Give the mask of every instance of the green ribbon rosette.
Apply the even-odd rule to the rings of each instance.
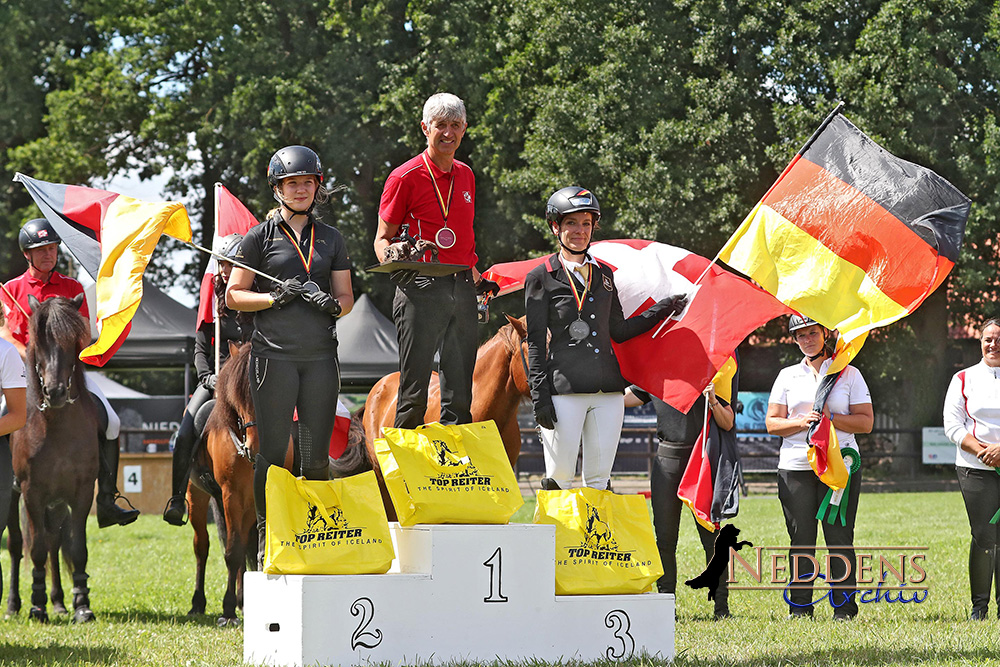
[[[842,454],[848,473],[848,480],[844,488],[839,491],[829,489],[817,512],[816,519],[832,524],[836,523],[838,519],[842,526],[846,526],[846,519],[849,501],[848,496],[853,475],[859,471],[861,466],[860,454],[852,449],[843,449]],[[1000,510],[998,510],[993,522],[1000,520]]]

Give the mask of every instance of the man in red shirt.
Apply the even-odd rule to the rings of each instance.
[[[6,320],[0,327],[0,336],[13,344],[24,359],[28,342],[28,322],[31,312],[28,296],[33,296],[40,301],[57,296],[72,298],[84,292],[80,282],[55,271],[61,239],[46,219],[35,219],[25,223],[19,234],[19,246],[28,264],[27,272],[4,284],[0,297]],[[118,439],[120,420],[98,387],[88,377],[87,386],[97,407],[100,428],[99,470],[97,504],[97,519],[100,527],[129,524],[137,518],[139,511],[134,509],[127,510],[116,506],[119,450]],[[84,317],[89,317],[86,301],[79,308]]]
[[[469,166],[454,158],[467,126],[464,102],[453,94],[439,93],[429,97],[424,106],[421,127],[427,141],[427,149],[394,170],[387,178],[381,198],[374,248],[379,261],[385,261],[385,252],[405,222],[411,236],[437,244],[439,262],[465,265],[468,269],[449,276],[428,277],[413,271],[395,271],[391,277],[397,286],[393,307],[400,357],[400,382],[394,426],[410,429],[424,423],[430,378],[435,353],[439,353],[441,424],[467,423],[471,421],[472,380],[477,348],[477,291],[493,290],[495,283],[483,281],[475,267],[477,260],[474,229],[475,178]]]

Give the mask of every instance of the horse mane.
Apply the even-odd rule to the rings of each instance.
[[[84,365],[79,362],[78,354],[90,340],[90,332],[89,323],[69,299],[62,297],[53,297],[43,301],[33,311],[29,321],[29,342],[26,354],[28,361],[29,372],[35,379],[36,384],[42,382],[35,373],[35,364],[36,352],[54,349],[73,349],[76,360],[72,375],[78,387],[84,386]]]
[[[231,430],[235,433],[240,433],[240,416],[235,406],[242,406],[252,405],[249,375],[247,371],[247,366],[251,350],[251,343],[244,343],[238,347],[237,352],[229,357],[220,370],[216,387],[216,408],[212,412],[207,429],[213,424]]]
[[[481,349],[489,345],[495,340],[499,341],[511,355],[515,355],[519,354],[521,344],[522,340],[513,326],[509,322],[501,327],[496,334],[480,347]]]

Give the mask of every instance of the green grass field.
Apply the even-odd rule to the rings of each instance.
[[[733,618],[715,622],[703,593],[682,586],[677,595],[676,665],[979,665],[1000,663],[1000,623],[996,620],[974,623],[966,621],[970,605],[967,579],[968,525],[959,493],[862,494],[856,541],[858,546],[926,546],[929,596],[922,604],[863,604],[854,623],[833,623],[829,606],[817,606],[815,621],[788,621],[786,607],[777,591],[732,591],[730,601]],[[224,586],[224,568],[214,532],[207,587],[209,616],[187,617],[195,570],[189,528],[172,528],[154,516],[143,516],[133,527],[98,530],[92,518],[89,527],[91,601],[99,620],[84,626],[74,626],[65,618],[55,618],[48,626],[28,622],[25,609],[19,617],[0,621],[0,665],[168,665],[191,666],[240,664],[242,653],[242,630],[215,628]],[[737,523],[742,537],[762,546],[788,544],[778,502],[774,496],[745,497]],[[679,567],[681,580],[697,574],[704,566],[692,519],[683,518]],[[530,521],[535,503],[529,501],[515,517],[515,521]],[[24,568],[21,593],[26,602],[29,595],[28,568]],[[9,560],[3,555],[4,585],[9,581]],[[650,661],[635,659],[626,665],[652,665]]]

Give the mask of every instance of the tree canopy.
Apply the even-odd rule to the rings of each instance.
[[[8,182],[15,169],[58,182],[89,183],[131,170],[147,177],[169,166],[174,174],[169,191],[201,202],[191,210],[205,242],[211,237],[212,183],[222,181],[261,218],[273,204],[263,176],[269,155],[284,144],[308,144],[322,155],[330,184],[344,187],[324,215],[344,232],[356,267],[374,262],[372,244],[381,185],[391,169],[423,147],[419,112],[427,95],[445,89],[465,98],[471,126],[459,154],[477,174],[477,241],[483,267],[553,249],[541,215],[549,192],[572,183],[595,190],[605,212],[602,236],[653,238],[712,257],[835,103],[844,99],[847,116],[889,151],[941,173],[974,200],[965,246],[947,288],[909,319],[876,335],[869,358],[883,395],[911,380],[914,369],[895,368],[880,344],[929,356],[933,379],[910,423],[929,422],[948,372],[946,329],[989,316],[998,295],[998,217],[1000,213],[1000,2],[981,0],[808,0],[794,4],[767,0],[605,0],[499,2],[495,0],[298,0],[294,3],[200,0],[12,0],[2,5],[0,151],[4,181],[0,212],[9,235],[32,214],[24,193]],[[391,299],[389,283],[356,271],[355,284],[386,310]],[[193,286],[204,258],[187,271]]]

